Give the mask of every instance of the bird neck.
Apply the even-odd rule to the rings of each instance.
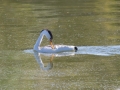
[[[41,33],[36,42],[34,46],[34,50],[38,50],[42,41],[44,34]]]

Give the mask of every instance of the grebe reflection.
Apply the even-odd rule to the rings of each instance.
[[[47,71],[53,68],[53,62],[52,62],[54,55],[51,55],[51,58],[48,64],[46,65],[48,66],[44,66],[44,64],[40,56],[40,53],[39,53],[35,51],[34,52],[34,56],[37,62],[42,70]]]

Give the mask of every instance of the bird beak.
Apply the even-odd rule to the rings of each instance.
[[[51,48],[54,49],[54,46],[51,40],[50,42]]]

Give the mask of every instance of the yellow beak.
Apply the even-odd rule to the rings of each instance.
[[[51,48],[54,49],[54,46],[51,40],[50,42]]]

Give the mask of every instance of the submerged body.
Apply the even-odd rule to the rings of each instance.
[[[33,49],[38,52],[43,53],[53,53],[66,52],[71,52],[69,51],[73,52],[71,51],[76,52],[77,51],[77,47],[73,46],[65,45],[53,45],[52,42],[53,37],[51,31],[49,30],[42,30],[39,37],[38,38],[35,44]],[[50,42],[50,45],[44,47],[40,47],[40,45],[42,41],[44,34]]]

